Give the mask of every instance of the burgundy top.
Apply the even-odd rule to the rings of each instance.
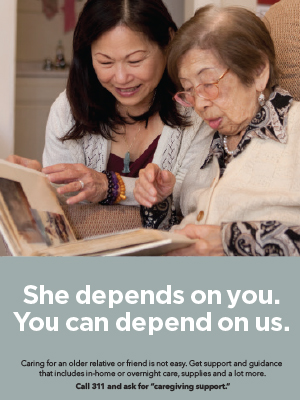
[[[124,159],[116,155],[111,153],[109,157],[107,166],[107,170],[110,171],[118,172],[121,176],[137,178],[139,174],[140,169],[145,168],[147,164],[152,162],[154,154],[155,153],[160,135],[154,139],[154,140],[139,158],[129,164],[130,169],[130,173],[122,173],[124,166]]]

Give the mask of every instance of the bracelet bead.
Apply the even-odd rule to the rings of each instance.
[[[116,176],[118,181],[119,189],[119,194],[116,199],[114,204],[116,204],[123,200],[126,200],[126,196],[125,194],[126,190],[125,185],[122,178],[119,173],[115,173]]]
[[[106,205],[110,205],[114,204],[118,196],[119,190],[118,180],[114,172],[110,171],[102,171],[102,173],[106,175],[108,180],[108,186],[107,195],[106,199],[103,200],[99,202],[99,204]]]

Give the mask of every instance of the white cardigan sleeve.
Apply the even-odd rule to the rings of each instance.
[[[68,142],[62,142],[60,139],[70,130],[73,125],[73,119],[68,101],[66,96],[66,92],[64,90],[58,97],[52,105],[50,111],[46,127],[45,145],[43,155],[43,167],[61,163],[71,163],[84,162],[80,156],[81,160],[75,159],[69,149]]]
[[[172,171],[176,177],[176,183],[173,192],[173,199],[176,209],[180,209],[181,188],[185,178],[190,168],[197,161],[198,164],[200,158],[203,163],[209,151],[209,147],[213,136],[213,131],[196,113],[192,113],[192,126],[184,130],[182,140],[181,147],[176,162]]]

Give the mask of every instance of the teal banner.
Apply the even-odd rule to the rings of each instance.
[[[6,399],[119,399],[183,399],[205,398],[214,399],[277,399],[298,397],[299,352],[299,260],[295,258],[244,259],[240,258],[171,258],[167,257],[125,258],[19,258],[1,257],[2,278],[1,283],[1,398]]]

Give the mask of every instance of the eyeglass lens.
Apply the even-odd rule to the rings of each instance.
[[[178,92],[174,98],[177,102],[186,107],[193,107],[195,104],[195,93],[198,97],[210,100],[213,100],[217,98],[219,93],[218,83],[227,73],[229,70],[228,68],[219,78],[215,79],[215,71],[209,70],[202,75],[202,82],[214,82],[212,83],[201,83],[195,88],[189,92],[188,91]]]
[[[199,97],[210,100],[213,100],[218,97],[218,86],[214,84],[201,84],[195,88],[195,92]],[[183,105],[188,106],[194,106],[195,102],[194,91],[190,92],[192,93],[186,92],[180,92],[176,94],[175,99],[180,103]]]

